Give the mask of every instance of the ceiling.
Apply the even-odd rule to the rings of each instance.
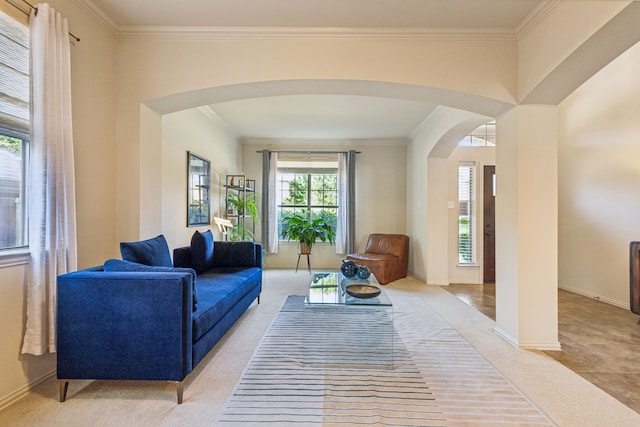
[[[192,0],[188,2],[148,0],[91,0],[94,4],[108,16],[118,28],[141,27],[245,27],[300,28],[304,27],[335,28],[405,28],[504,29],[514,30],[546,0],[267,0]],[[303,140],[409,138],[418,125],[438,106],[419,102],[385,98],[325,95],[290,95],[240,100],[211,105],[210,109],[241,138],[266,138]]]

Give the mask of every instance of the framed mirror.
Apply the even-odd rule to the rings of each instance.
[[[210,161],[207,160],[191,152],[188,152],[187,171],[187,193],[188,197],[187,204],[187,215],[188,221],[187,226],[210,225],[210,185],[211,181],[210,170]]]

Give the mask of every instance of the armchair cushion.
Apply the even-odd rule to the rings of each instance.
[[[171,255],[164,235],[160,235],[154,238],[141,241],[129,242],[120,242],[120,249],[123,260],[151,266],[157,266],[172,267]]]

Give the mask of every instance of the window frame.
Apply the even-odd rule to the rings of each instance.
[[[29,262],[28,211],[28,171],[30,140],[29,133],[29,34],[27,25],[2,10],[0,18],[0,26],[2,30],[2,43],[10,54],[3,56],[0,66],[0,74],[6,84],[0,88],[4,101],[0,113],[0,134],[21,140],[21,155],[19,200],[21,213],[19,221],[21,241],[17,241],[15,246],[0,247],[0,267],[4,267],[25,264]]]
[[[20,209],[22,212],[22,225],[21,227],[22,241],[15,246],[0,247],[0,267],[24,264],[29,260],[29,225],[27,209],[27,195],[28,175],[27,171],[29,155],[29,140],[28,136],[21,132],[12,131],[6,128],[0,127],[0,135],[18,139],[22,141],[21,154],[21,167],[20,192],[21,196],[20,201]]]
[[[314,211],[323,210],[333,210],[335,213],[336,223],[333,228],[337,227],[337,222],[339,206],[339,195],[340,189],[337,163],[335,167],[283,167],[279,166],[277,169],[277,183],[276,188],[277,196],[276,207],[278,238],[279,242],[286,242],[287,240],[281,238],[281,222],[283,209],[290,209],[294,212],[298,212],[303,211],[312,216]],[[306,198],[306,204],[283,204],[283,198],[286,190],[283,189],[283,174],[306,175],[307,179]],[[317,204],[313,204],[312,192],[314,191],[312,187],[312,176],[329,175],[336,177],[336,189],[327,191],[335,191],[335,205]],[[321,191],[326,191],[324,184]]]

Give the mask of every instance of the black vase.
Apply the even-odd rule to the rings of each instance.
[[[358,265],[355,261],[351,260],[343,260],[342,263],[341,267],[341,271],[344,276],[348,278],[353,278],[356,274],[358,269]]]

